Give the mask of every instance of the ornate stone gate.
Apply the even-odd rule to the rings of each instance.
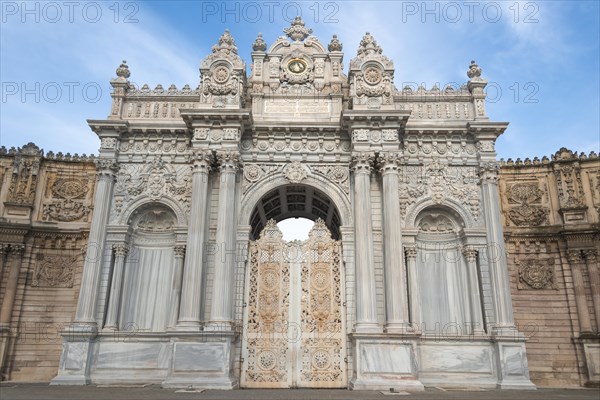
[[[346,387],[346,358],[345,319],[343,305],[343,269],[341,259],[341,243],[333,240],[324,220],[318,219],[309,234],[309,240],[302,242],[285,242],[274,220],[269,220],[263,230],[259,239],[250,244],[250,266],[248,272],[247,305],[243,328],[243,362],[241,383],[243,387],[278,388],[298,387],[323,388]]]
[[[378,390],[422,390],[424,385],[530,388],[524,341],[514,322],[499,206],[495,141],[508,124],[490,121],[485,110],[485,81],[477,64],[472,62],[467,73],[469,81],[461,86],[395,88],[393,64],[369,32],[363,37],[345,75],[341,42],[335,35],[326,47],[298,17],[270,47],[259,34],[253,45],[250,77],[231,34],[226,31],[200,65],[202,81],[198,87],[133,87],[126,62],[117,68],[110,114],[106,119],[87,121],[101,139],[93,217],[75,319],[66,331],[57,384],[154,382],[170,387],[232,388],[257,385],[321,387],[332,386]],[[309,242],[289,247],[274,235],[270,221],[299,216],[320,219]],[[298,247],[302,260],[289,260],[289,250]],[[248,243],[265,232],[254,244],[248,259]],[[432,310],[451,310],[433,318]]]

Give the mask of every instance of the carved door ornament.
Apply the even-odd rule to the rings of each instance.
[[[268,220],[259,239],[250,244],[250,265],[247,292],[247,306],[244,322],[242,386],[254,388],[278,388],[301,387],[323,388],[346,387],[345,341],[344,312],[342,307],[341,264],[341,244],[333,239],[323,220],[318,218],[306,241],[285,242],[274,220]]]

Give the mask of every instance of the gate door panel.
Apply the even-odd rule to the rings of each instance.
[[[309,234],[308,241],[285,243],[274,219],[267,223],[259,239],[250,245],[250,264],[248,276],[247,301],[244,324],[242,386],[266,388],[304,387],[321,388],[347,387],[347,379],[345,358],[346,349],[342,285],[341,243],[333,240],[324,222],[319,219]]]

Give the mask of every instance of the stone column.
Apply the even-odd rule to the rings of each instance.
[[[354,214],[355,234],[356,302],[357,310],[355,330],[357,333],[368,332],[381,332],[377,322],[377,315],[375,291],[374,257],[372,223],[370,193],[370,177],[373,160],[373,154],[364,152],[355,152],[352,156],[352,169],[354,173]]]
[[[122,290],[125,261],[128,250],[128,246],[125,244],[113,244],[114,259],[114,263],[112,281],[110,291],[109,305],[108,307],[105,328],[117,330],[118,329],[120,306]]]
[[[378,155],[379,171],[382,175],[383,187],[384,257],[385,277],[387,332],[405,332],[409,326],[406,271],[403,262],[403,256],[402,235],[400,229],[401,220],[399,204],[399,190],[398,173],[399,153],[381,153]]]
[[[235,238],[236,226],[235,199],[236,176],[240,162],[239,151],[218,151],[217,156],[220,172],[220,180],[217,229],[216,236],[217,252],[215,256],[215,261],[210,320],[207,328],[214,330],[231,330],[233,323],[232,311],[234,267],[236,259],[236,242]]]
[[[4,257],[5,251],[7,255],[6,265],[10,268],[0,311],[0,371],[4,369],[5,362],[9,349],[13,332],[10,327],[12,315],[12,311],[16,295],[19,275],[22,263],[22,257],[24,249],[23,245],[18,244],[16,245],[4,245],[0,257]],[[0,380],[2,380],[1,375]]]
[[[96,159],[96,165],[98,176],[94,204],[94,211],[87,246],[78,304],[74,324],[77,325],[96,325],[95,314],[98,297],[102,264],[102,258],[110,208],[115,180],[115,175],[118,170],[118,166],[114,159]]]
[[[417,249],[415,245],[407,245],[405,249],[407,268],[409,287],[410,321],[413,329],[420,332],[419,326],[422,322],[421,306],[420,302],[421,300],[419,287],[416,262],[417,256]]]
[[[194,165],[192,181],[192,193],[190,217],[188,228],[185,264],[184,264],[182,289],[178,323],[178,327],[200,329],[202,282],[204,262],[205,232],[207,223],[208,189],[209,172],[214,161],[214,156],[211,150],[200,150],[194,153]]]
[[[483,324],[483,319],[481,303],[480,290],[478,275],[478,267],[477,262],[478,252],[475,248],[468,246],[463,249],[463,254],[465,258],[467,265],[468,293],[469,291],[468,300],[470,312],[471,333],[483,333],[485,330]]]
[[[588,334],[592,332],[591,322],[589,312],[585,291],[582,268],[584,268],[581,250],[568,250],[568,258],[572,273],[573,284],[574,288],[576,305],[580,329],[580,334]]]
[[[591,289],[592,293],[592,297],[594,306],[596,323],[596,332],[600,332],[600,272],[598,267],[597,252],[595,249],[587,249],[589,250],[584,250],[584,254],[587,266]]]
[[[180,304],[182,283],[184,258],[186,249],[186,246],[182,245],[176,245],[174,248],[174,271],[172,285],[172,294],[169,311],[169,321],[168,326],[173,327],[177,324]]]
[[[0,328],[8,327],[10,325],[17,288],[19,275],[22,263],[22,257],[25,245],[17,244],[15,245],[10,245],[7,258],[7,263],[9,271],[1,307],[0,312]]]
[[[515,328],[508,272],[505,246],[503,236],[503,231],[500,218],[501,214],[498,187],[498,177],[499,167],[496,162],[488,162],[481,165],[480,170],[482,201],[484,208],[487,238],[488,242],[487,253],[495,317],[495,323],[494,330],[496,334],[502,335],[504,330],[509,330],[505,334],[513,335]]]
[[[4,244],[0,243],[0,281],[3,276],[4,270],[4,266],[5,256],[8,251],[9,247],[7,244]]]

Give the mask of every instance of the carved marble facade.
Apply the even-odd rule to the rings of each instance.
[[[426,89],[394,86],[394,65],[369,32],[363,37],[345,75],[341,40],[334,36],[326,47],[299,18],[270,46],[260,34],[254,43],[249,77],[232,35],[226,31],[200,65],[201,81],[197,88],[133,88],[125,61],[116,69],[109,117],[87,122],[102,142],[95,161],[96,174],[87,175],[92,164],[85,160],[70,178],[59,167],[44,175],[35,168],[35,159],[46,160],[39,150],[17,150],[4,155],[2,199],[18,192],[19,204],[7,200],[6,210],[32,216],[62,232],[72,225],[89,229],[88,244],[76,259],[55,249],[40,256],[31,253],[31,285],[46,290],[79,289],[77,303],[62,334],[62,353],[53,384],[120,383],[157,383],[167,387],[344,387],[374,390],[422,390],[424,385],[531,388],[525,336],[515,321],[511,293],[559,290],[558,264],[551,256],[507,258],[502,224],[520,230],[535,221],[535,230],[554,219],[555,203],[548,203],[548,188],[532,174],[508,180],[496,159],[494,144],[509,124],[490,121],[485,110],[484,77],[475,61],[468,68],[466,85]],[[553,177],[560,180],[561,214],[574,226],[597,219],[578,200],[592,178],[580,167],[553,169]],[[317,221],[308,241],[285,243],[274,222],[301,216]],[[69,266],[83,263],[83,275],[68,272]],[[588,248],[577,248],[582,261],[592,256]],[[32,214],[28,195],[38,198]]]

